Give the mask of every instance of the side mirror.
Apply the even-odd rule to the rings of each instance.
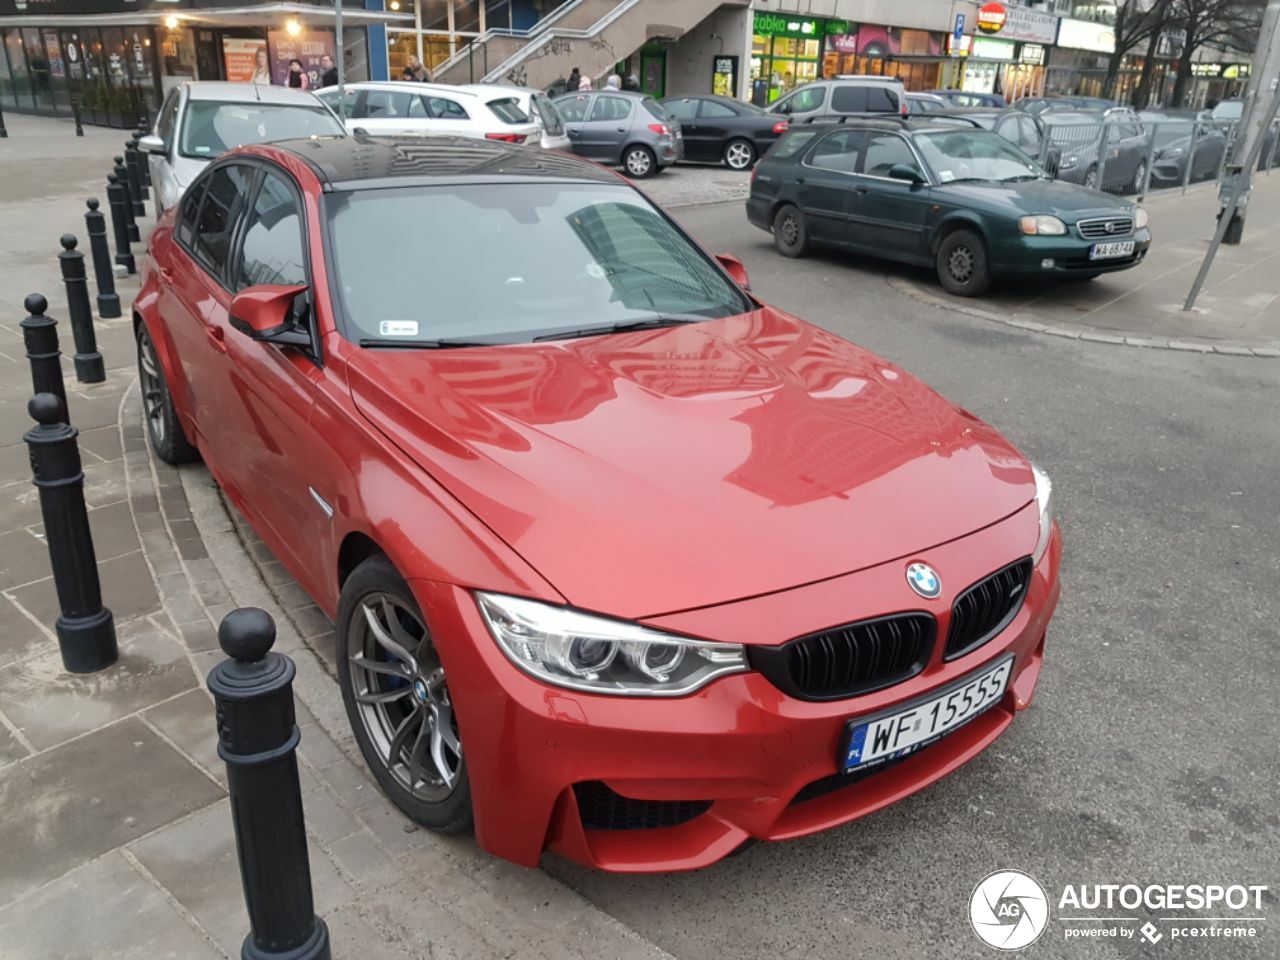
[[[296,328],[294,321],[294,304],[297,297],[308,289],[305,285],[282,285],[264,284],[246,288],[234,296],[230,304],[229,321],[231,326],[251,339],[284,345],[311,346],[311,336],[305,331]]]
[[[147,154],[167,155],[168,151],[168,147],[162,138],[154,134],[149,134],[139,138],[138,148]]]
[[[717,254],[716,259],[735,282],[744,290],[750,291],[750,284],[746,269],[741,260],[735,256],[728,254]]]
[[[895,164],[888,170],[888,176],[892,179],[905,181],[914,184],[923,184],[925,181],[921,174],[914,166],[907,164]]]

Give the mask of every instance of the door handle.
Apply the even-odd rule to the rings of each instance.
[[[159,270],[162,279],[166,282],[172,282],[174,276],[173,271],[166,267],[161,266]]]
[[[222,353],[226,353],[225,334],[223,328],[219,326],[208,326],[206,329],[207,338],[214,349]]]
[[[855,188],[855,192],[862,194],[866,194],[869,188],[864,185],[856,185]]]
[[[616,128],[617,132],[621,132],[625,133],[627,128],[623,127],[618,127],[619,128]]]

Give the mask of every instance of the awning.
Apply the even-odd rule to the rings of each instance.
[[[292,18],[307,27],[332,27],[335,20],[335,8],[302,3],[279,2],[244,7],[157,9],[105,14],[59,14],[0,16],[0,26],[61,26],[69,28],[81,28],[93,26],[162,25],[171,17],[176,18],[182,26],[254,27],[260,28],[281,25]],[[350,26],[363,26],[372,24],[413,25],[413,14],[351,8],[343,5],[343,24]]]

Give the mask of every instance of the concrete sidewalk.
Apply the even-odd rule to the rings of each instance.
[[[471,838],[443,838],[418,829],[383,799],[360,763],[324,652],[332,648],[331,626],[267,551],[228,511],[203,466],[174,469],[153,458],[144,436],[129,319],[96,324],[109,375],[103,385],[79,385],[64,355],[71,419],[79,431],[90,514],[106,603],[116,615],[121,662],[100,674],[79,677],[64,673],[51,629],[58,612],[23,435],[31,424],[25,409],[32,389],[19,326],[24,295],[41,291],[59,320],[63,353],[73,352],[55,257],[63,231],[84,238],[84,199],[103,195],[104,177],[125,133],[89,128],[77,139],[70,123],[8,114],[9,137],[0,147],[0,474],[0,954],[0,959],[237,958],[247,927],[212,707],[203,679],[219,659],[214,626],[233,606],[258,605],[276,616],[280,649],[296,660],[300,761],[317,909],[331,927],[335,958],[655,958],[665,954],[549,876],[494,860],[478,851]],[[132,279],[120,285],[125,304],[137,289]]]
[[[1192,187],[1185,196],[1177,189],[1153,193],[1144,204],[1149,212],[1153,243],[1143,263],[1134,268],[1086,282],[996,282],[985,296],[969,299],[947,297],[930,271],[894,267],[887,274],[888,282],[903,293],[934,305],[1037,332],[1108,343],[1258,357],[1280,357],[1280,174],[1256,176],[1242,245],[1222,245],[1193,312],[1181,309],[1212,239],[1218,205],[1216,184],[1208,183]]]

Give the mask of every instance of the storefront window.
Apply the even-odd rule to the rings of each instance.
[[[35,28],[23,28],[22,33],[22,42],[26,53],[27,65],[30,75],[31,89],[37,109],[51,110],[53,105],[48,58],[45,53],[39,31]]]
[[[0,105],[11,104],[13,96],[13,89],[12,76],[9,69],[7,56],[3,41],[4,31],[0,28]]]
[[[10,29],[5,32],[4,44],[11,75],[12,91],[12,103],[19,106],[29,107],[32,105],[31,82],[27,67],[21,31],[17,29]]]
[[[776,32],[772,34],[758,33],[753,37],[752,76],[751,101],[763,106],[775,101],[787,92],[804,83],[817,79],[821,74],[822,37],[826,21],[770,15],[759,15],[756,19],[757,28]]]

